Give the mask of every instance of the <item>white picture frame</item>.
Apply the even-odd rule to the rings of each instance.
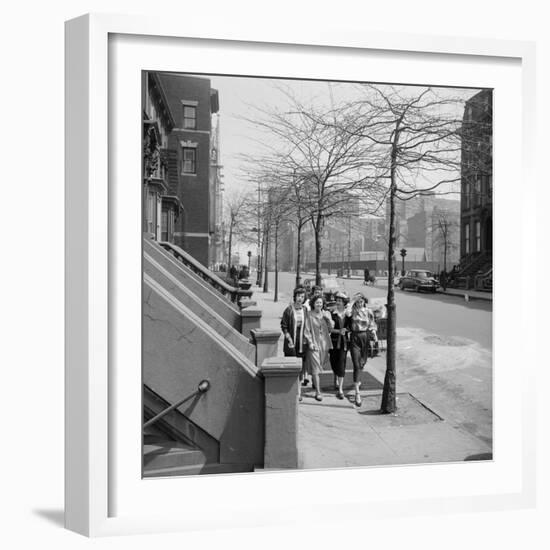
[[[130,130],[141,113],[110,111],[125,84],[139,97],[124,74],[136,76],[138,69],[177,70],[171,50],[186,46],[202,56],[186,66],[188,72],[220,72],[269,76],[342,78],[358,74],[357,60],[368,60],[379,75],[391,70],[388,82],[427,83],[414,78],[444,78],[434,67],[443,69],[447,85],[467,85],[461,78],[467,69],[478,86],[495,87],[496,112],[495,127],[495,265],[497,274],[505,264],[502,242],[515,247],[524,260],[535,256],[534,245],[526,236],[534,230],[536,193],[533,153],[534,126],[535,52],[533,43],[483,39],[466,39],[326,29],[225,28],[222,23],[198,22],[186,33],[179,22],[157,17],[86,15],[66,23],[66,528],[90,536],[128,534],[298,522],[295,491],[297,475],[313,501],[323,503],[323,497],[312,489],[321,476],[324,481],[362,479],[370,493],[327,496],[340,502],[338,516],[359,520],[365,515],[389,517],[420,513],[513,509],[535,505],[535,427],[528,419],[535,414],[535,350],[521,341],[522,375],[514,396],[522,415],[510,415],[505,406],[513,390],[510,361],[505,356],[506,345],[503,276],[496,276],[494,291],[494,363],[500,369],[495,380],[495,459],[490,463],[415,466],[369,469],[201,477],[185,479],[143,480],[135,478],[136,446],[142,418],[134,414],[139,403],[141,379],[132,370],[121,374],[116,367],[120,354],[129,353],[137,325],[120,331],[124,316],[135,320],[141,303],[132,301],[142,276],[137,261],[141,253],[139,217],[135,202],[121,204],[120,168],[140,152],[140,135],[131,132],[127,144],[118,143],[116,153],[108,151],[117,127],[127,119]],[[520,274],[514,301],[519,303],[518,331],[529,329],[529,319],[534,317],[535,292],[526,271]],[[504,219],[514,204],[520,230],[512,234]],[[300,509],[301,521],[321,521],[314,513]],[[499,113],[499,104],[510,107],[505,129]],[[140,348],[134,345],[129,363],[138,367]],[[134,281],[123,291],[115,282],[126,275]],[[509,187],[521,180],[521,194],[512,198]],[[184,482],[187,501],[174,506]],[[303,73],[305,57],[309,56],[308,75]],[[229,55],[220,61],[219,51],[225,48]],[[144,41],[157,41],[155,46],[144,48]],[[303,62],[286,63],[291,55]],[[239,48],[248,48],[245,61]],[[228,68],[215,70],[222,61]],[[383,493],[391,481],[391,493]]]

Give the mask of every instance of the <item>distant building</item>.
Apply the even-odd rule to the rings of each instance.
[[[489,262],[492,257],[492,106],[492,90],[483,90],[466,102],[463,120],[463,134],[461,172],[461,212],[460,219],[461,229],[460,248],[461,264],[465,264],[475,256],[482,255],[486,257]]]
[[[225,262],[225,244],[224,240],[225,230],[223,218],[223,207],[224,187],[222,170],[223,166],[220,163],[220,120],[219,115],[215,118],[215,125],[213,124],[210,148],[210,191],[211,247],[210,262],[216,264]]]
[[[158,240],[165,237],[187,251],[205,266],[210,266],[219,254],[217,250],[221,239],[221,210],[218,206],[223,190],[220,171],[218,135],[212,136],[212,115],[219,110],[218,92],[211,88],[210,80],[173,73],[151,73],[144,73],[144,126],[159,128],[161,178],[155,178],[146,184],[148,196],[144,216],[145,227],[149,230],[156,225],[157,231],[152,231]],[[155,199],[163,206],[157,206],[155,215],[153,203]],[[149,147],[146,138],[145,149]],[[147,130],[146,136],[152,133]],[[152,162],[148,159],[144,164]]]
[[[455,199],[442,198],[434,192],[405,201],[396,201],[396,250],[407,249],[407,261],[427,261],[432,263],[434,269],[443,269],[444,264],[451,265],[457,264],[459,260],[459,229],[460,201]],[[445,221],[449,232],[444,239],[437,224],[442,217]],[[389,220],[389,203],[386,214]],[[447,245],[445,251],[445,241]]]

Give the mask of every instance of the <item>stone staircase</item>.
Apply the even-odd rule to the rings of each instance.
[[[255,363],[256,349],[241,331],[250,329],[250,318],[259,325],[259,317],[240,307],[238,296],[232,297],[211,284],[206,268],[203,276],[197,274],[197,266],[192,270],[155,242],[144,238],[143,253],[143,347],[144,419],[145,425],[162,413],[169,412],[144,429],[143,477],[252,471],[264,464],[264,382]],[[207,382],[208,390],[203,392],[196,390],[202,382]]]
[[[254,465],[243,463],[235,464],[219,463],[219,443],[205,432],[191,422],[176,409],[167,416],[151,426],[145,427],[143,433],[143,477],[147,478],[215,473],[247,472],[254,471]],[[149,420],[169,404],[145,385],[144,392],[144,419]]]
[[[475,253],[466,257],[460,264],[458,273],[455,277],[452,285],[456,288],[483,290],[488,290],[492,289],[492,254],[488,253]],[[486,278],[483,283],[479,283],[480,287],[476,287],[476,278],[479,274]]]

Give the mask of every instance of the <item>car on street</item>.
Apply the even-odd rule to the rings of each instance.
[[[399,281],[398,285],[401,290],[412,289],[418,292],[422,290],[430,291],[435,293],[439,285],[438,282],[430,271],[426,270],[408,270],[405,274]]]
[[[321,279],[321,283],[320,285],[323,291],[323,295],[327,309],[332,309],[335,304],[335,294],[339,291],[343,290],[338,283],[337,278],[328,276]],[[313,286],[315,286],[315,279],[304,279],[303,285],[309,295]]]

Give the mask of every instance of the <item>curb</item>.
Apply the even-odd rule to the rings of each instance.
[[[486,296],[482,294],[475,293],[477,294],[471,294],[467,291],[455,292],[442,291],[438,291],[438,293],[450,296],[455,296],[459,298],[463,298],[465,301],[476,300],[492,302],[493,300],[492,293]]]

